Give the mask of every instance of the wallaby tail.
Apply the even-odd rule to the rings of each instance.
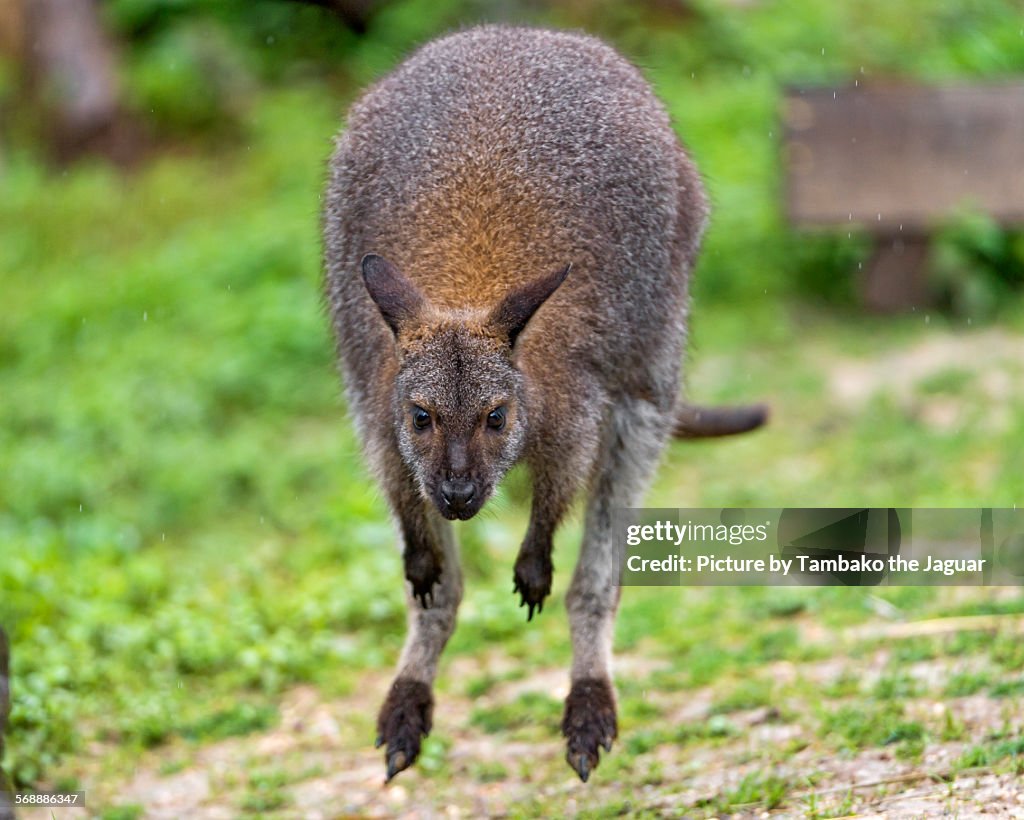
[[[675,438],[690,439],[727,436],[752,431],[765,424],[769,416],[769,408],[763,404],[735,406],[705,407],[694,405],[682,404],[677,409],[673,434]]]

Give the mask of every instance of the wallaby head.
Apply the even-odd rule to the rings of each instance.
[[[526,439],[528,418],[523,377],[515,362],[516,341],[536,311],[564,281],[570,266],[537,278],[509,292],[493,308],[446,310],[432,304],[419,288],[383,257],[371,253],[362,259],[362,271],[367,290],[394,336],[399,365],[394,387],[393,425],[400,452],[423,494],[446,519],[470,519],[480,510],[504,475],[521,456]]]

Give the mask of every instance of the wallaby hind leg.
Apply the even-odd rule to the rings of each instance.
[[[378,716],[376,746],[386,745],[385,763],[388,780],[412,764],[419,754],[422,740],[431,731],[433,704],[432,689],[441,653],[455,626],[457,609],[462,596],[462,581],[456,542],[450,524],[428,507],[427,503],[410,487],[411,492],[399,507],[407,578],[417,575],[415,567],[426,560],[439,571],[428,595],[419,592],[413,579],[406,586],[408,631],[395,678]]]
[[[653,404],[644,400],[626,399],[615,404],[607,425],[601,451],[592,473],[583,542],[566,601],[569,614],[573,651],[570,692],[566,701],[561,729],[567,740],[567,761],[585,782],[599,760],[599,745],[609,751],[617,733],[615,694],[611,676],[611,660],[614,620],[619,600],[621,559],[613,538],[612,515],[613,508],[636,506],[655,469],[668,436],[671,420]]]

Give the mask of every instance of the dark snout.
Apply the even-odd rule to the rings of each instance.
[[[477,512],[480,505],[476,486],[472,480],[455,478],[442,481],[440,488],[440,493],[442,504],[442,514],[451,519],[457,518],[464,520],[469,518]]]

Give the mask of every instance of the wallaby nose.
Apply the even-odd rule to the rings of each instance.
[[[464,511],[475,495],[475,487],[472,481],[457,480],[444,480],[441,485],[441,495],[448,506],[456,513]]]

